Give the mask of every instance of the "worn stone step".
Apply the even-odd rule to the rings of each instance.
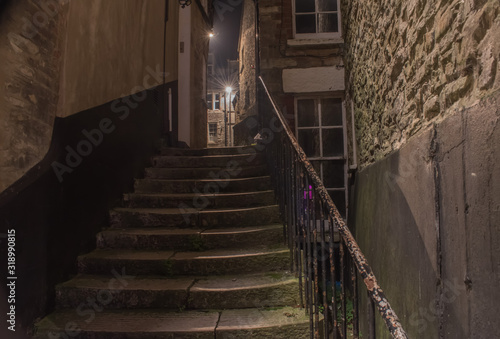
[[[299,286],[298,281],[293,274],[281,271],[255,274],[220,276],[213,276],[200,279],[189,289],[188,308],[193,309],[207,309],[214,308],[221,309],[244,308],[255,308],[285,306],[297,306],[300,302]]]
[[[233,155],[248,154],[252,154],[256,153],[256,148],[252,146],[237,146],[235,147],[209,148],[196,149],[184,148],[170,148],[164,147],[160,149],[160,154],[170,156],[199,156],[222,155]]]
[[[77,308],[79,305],[88,303],[88,300],[96,300],[100,306],[110,309],[153,308],[184,309],[188,301],[188,290],[195,282],[195,278],[191,277],[168,278],[159,276],[138,276],[130,275],[124,270],[120,271],[116,270],[109,275],[80,275],[68,281],[56,286],[56,306],[58,309],[71,308]]]
[[[155,179],[135,179],[135,193],[188,193],[205,194],[230,193],[259,191],[263,191],[272,189],[271,184],[271,180],[269,176],[260,176],[262,177],[242,178],[220,179],[181,179],[177,180]]]
[[[196,168],[163,168],[151,167],[145,169],[145,177],[155,179],[191,179],[189,178],[206,179],[242,178],[249,177],[264,176],[268,174],[267,165],[250,166],[240,165],[242,166],[230,167],[218,167]]]
[[[153,167],[160,168],[200,168],[213,167],[226,168],[231,170],[235,170],[241,167],[251,165],[256,166],[265,164],[265,160],[264,155],[260,153],[254,154],[223,155],[195,156],[153,156],[152,161]]]
[[[228,338],[243,339],[252,338],[265,339],[269,338],[278,339],[297,339],[308,338],[311,336],[309,324],[309,318],[305,313],[303,309],[290,307],[280,308],[256,309],[256,308],[222,311],[215,333],[215,338]],[[319,338],[324,338],[321,332]],[[321,323],[324,320],[320,319]]]
[[[101,312],[95,311],[89,306],[79,315],[72,309],[56,311],[35,325],[36,333],[34,338],[58,338],[97,339],[124,339],[128,338],[141,339],[182,338],[213,339],[215,330],[220,314],[216,311],[195,311],[175,312],[161,309],[157,310],[116,310],[100,309]]]
[[[133,193],[124,195],[124,207],[131,207],[169,208],[187,205],[197,208],[212,208],[251,207],[269,205],[275,204],[275,196],[272,190],[263,191],[234,193],[205,194],[191,193],[178,194],[154,193],[149,194],[143,193]]]
[[[257,245],[270,245],[282,242],[283,236],[283,227],[280,223],[271,225],[221,229],[209,229],[205,230],[199,229],[145,228],[135,229],[110,229],[100,232],[97,236],[97,248],[119,248],[161,250],[180,250],[197,251],[209,249],[224,248],[248,248]]]
[[[303,309],[291,307],[265,309],[244,309],[216,311],[194,311],[174,312],[166,310],[109,310],[105,309],[101,312],[93,312],[89,308],[89,313],[79,317],[73,309],[57,311],[42,320],[35,325],[35,338],[60,337],[82,338],[105,339],[131,338],[138,339],[182,338],[200,339],[217,338],[296,339],[309,337],[309,319]]]
[[[159,227],[188,227],[211,228],[250,226],[275,223],[279,222],[279,209],[277,205],[254,207],[250,208],[228,209],[211,209],[201,210],[182,205],[178,208],[118,208],[110,211],[110,222],[112,228]]]
[[[124,269],[128,274],[159,275],[170,277],[178,275],[194,275],[231,274],[283,270],[290,269],[290,254],[288,249],[283,247],[273,248],[264,248],[212,250],[200,252],[149,251],[139,250],[121,250],[99,249],[78,257],[79,272],[87,274],[110,274],[114,270]]]
[[[110,309],[153,308],[164,308],[176,310],[191,309],[220,309],[285,306],[297,306],[300,302],[298,280],[291,274],[285,271],[267,273],[223,276],[195,277],[183,277],[169,278],[158,276],[137,276],[129,275],[125,272],[117,272],[113,275],[80,275],[71,280],[56,286],[56,305],[58,309],[71,308],[76,308],[93,300],[97,301],[98,305]]]

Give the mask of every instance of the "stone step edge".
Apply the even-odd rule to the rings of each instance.
[[[274,194],[274,190],[264,190],[262,191],[238,192],[222,192],[209,194],[201,193],[164,193],[126,193],[123,195],[125,199],[129,199],[132,197],[148,197],[161,198],[184,199],[190,199],[196,197],[220,198],[231,197],[235,197],[235,198],[248,196],[255,195],[270,194]]]
[[[49,332],[64,332],[70,322],[74,325],[72,331],[79,330],[84,333],[92,333],[113,332],[117,334],[178,333],[209,333],[213,335],[218,331],[231,330],[240,326],[243,330],[276,328],[278,330],[288,326],[306,326],[309,330],[309,317],[305,315],[305,309],[289,306],[285,307],[222,310],[192,310],[180,312],[172,312],[172,310],[145,309],[127,310],[104,310],[100,312],[95,312],[95,321],[86,322],[84,316],[75,321],[75,310],[62,310],[51,313],[35,325],[36,330],[35,338],[43,338],[39,335]],[[278,321],[268,319],[277,316]],[[239,318],[231,315],[240,314]],[[160,321],[164,328],[159,328]],[[244,318],[248,321],[237,321]],[[234,324],[232,320],[237,320]],[[226,316],[230,319],[225,320]]]
[[[212,280],[232,280],[236,278],[241,281],[255,278],[262,279],[268,279],[270,282],[230,288],[221,288],[213,293],[221,292],[276,287],[283,285],[297,283],[298,279],[288,271],[279,271],[256,273],[244,273],[236,275],[220,275],[198,276],[179,275],[173,278],[159,275],[146,275],[136,276],[128,275],[123,268],[121,272],[115,271],[112,275],[94,274],[79,274],[67,281],[57,284],[55,288],[57,292],[66,289],[84,289],[107,290],[114,294],[117,291],[134,291],[138,290],[167,291],[185,290],[188,294],[194,289],[203,289],[201,282]],[[184,283],[184,288],[159,287],[152,290],[151,287],[155,282],[163,286],[170,282]],[[144,282],[148,287],[142,288],[136,284],[130,283],[138,281]],[[97,281],[91,286],[85,283],[89,280]]]
[[[239,208],[223,208],[201,209],[197,209],[193,207],[177,208],[173,207],[169,208],[157,208],[135,207],[118,207],[111,210],[112,212],[117,213],[141,213],[167,215],[190,214],[195,215],[204,214],[227,213],[248,212],[265,209],[274,208],[279,208],[279,206],[275,204],[270,205],[266,205],[253,207]]]

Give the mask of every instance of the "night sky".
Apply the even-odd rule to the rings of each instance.
[[[214,0],[214,29],[215,37],[211,38],[210,45],[210,53],[214,53],[217,65],[220,67],[225,67],[227,58],[236,60],[238,56],[237,52],[240,26],[241,12],[243,0]]]

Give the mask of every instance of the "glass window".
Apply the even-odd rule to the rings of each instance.
[[[344,147],[345,134],[344,121],[343,103],[341,98],[325,97],[314,97],[310,98],[296,98],[296,134],[299,143],[310,160],[315,170],[322,180],[325,186],[343,217],[346,215],[346,201],[347,190],[346,185],[347,171],[346,158]]]
[[[217,140],[217,123],[209,123],[208,128],[209,126],[209,142],[215,143]]]
[[[313,36],[311,35],[323,34],[324,37],[329,37],[333,33],[339,33],[340,31],[338,0],[295,0],[295,34],[307,38],[305,34]]]
[[[207,98],[206,103],[207,101],[207,106],[208,110],[213,110],[213,95],[214,94],[211,93],[207,94]]]
[[[216,93],[218,94],[215,94],[214,106],[214,110],[220,110],[220,94]]]

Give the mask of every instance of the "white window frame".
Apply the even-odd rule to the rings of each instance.
[[[307,95],[305,96],[295,96],[294,99],[295,134],[297,141],[299,141],[299,130],[315,129],[319,129],[320,155],[319,157],[308,157],[308,160],[313,161],[342,160],[344,161],[344,188],[334,188],[324,187],[329,191],[345,191],[345,213],[347,219],[348,209],[348,169],[348,158],[347,135],[347,126],[345,104],[345,98],[341,96],[329,95]],[[344,148],[343,152],[343,156],[323,157],[323,151],[322,128],[323,130],[321,115],[321,99],[328,99],[330,98],[341,99],[342,103],[342,127],[338,126],[326,126],[323,128],[327,129],[342,128],[343,132],[343,144]],[[315,104],[318,109],[318,126],[300,127],[298,125],[298,107],[297,102],[304,99],[311,99],[315,100]],[[321,172],[317,173],[323,182],[323,168],[321,165]]]
[[[331,0],[337,2],[338,25],[338,32],[309,33],[296,33],[296,19],[295,0],[291,0],[292,2],[292,15],[293,35],[295,39],[338,39],[342,37],[342,21],[340,7],[340,0]],[[329,12],[317,12],[317,11],[313,13],[316,15],[319,13],[334,13],[333,11]],[[314,8],[318,8],[316,3]],[[313,0],[316,2],[319,0]],[[316,19],[316,25],[318,24]],[[313,12],[307,13],[312,14]],[[317,25],[316,28],[317,31]]]

